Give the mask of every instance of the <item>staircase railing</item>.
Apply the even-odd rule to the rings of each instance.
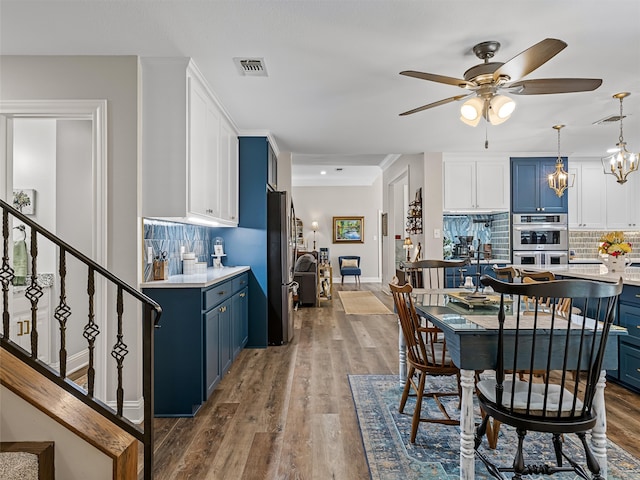
[[[162,308],[153,300],[129,285],[95,262],[5,202],[0,200],[2,211],[3,250],[0,272],[3,302],[0,345],[7,350],[130,434],[144,444],[144,480],[150,480],[153,475],[153,459],[154,375],[153,368],[154,328],[158,328]],[[56,245],[59,256],[59,300],[53,315],[59,326],[59,372],[38,359],[38,332],[37,323],[38,304],[44,289],[38,284],[38,240],[41,236]],[[72,316],[72,309],[67,303],[66,291],[67,279],[67,259],[69,254],[87,267],[88,320],[83,327],[82,336],[86,339],[89,356],[86,391],[68,379],[66,370],[67,358],[66,342],[67,336],[67,320]],[[117,370],[116,410],[94,397],[96,363],[104,359],[95,359],[95,339],[101,332],[95,320],[96,285],[96,275],[101,276],[116,289],[115,304],[117,331],[110,354]],[[25,296],[31,304],[30,352],[10,340],[10,328],[9,293],[15,274],[10,262],[9,247],[13,242],[9,220],[10,216],[20,221],[30,229],[30,247],[31,271],[28,276]],[[144,416],[142,426],[135,424],[123,416],[124,392],[122,372],[125,358],[129,351],[123,334],[125,294],[136,300],[142,305],[143,337],[142,341],[143,359],[142,365]],[[110,361],[105,354],[105,362]]]

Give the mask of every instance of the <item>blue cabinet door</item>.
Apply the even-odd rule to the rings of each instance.
[[[205,333],[205,376],[205,384],[204,388],[205,396],[202,401],[207,400],[221,379],[222,373],[220,366],[220,357],[218,349],[220,340],[220,313],[219,308],[214,308],[204,315]]]
[[[233,358],[232,335],[231,319],[232,301],[230,298],[229,300],[220,305],[217,309],[219,312],[219,341],[218,345],[221,373],[221,377],[227,372],[231,365]]]
[[[568,196],[566,192],[560,198],[548,185],[548,175],[554,172],[556,159],[551,157],[512,157],[511,162],[511,191],[512,213],[566,213],[568,206]],[[567,160],[563,158],[566,170],[568,166]]]
[[[232,333],[232,337],[233,359],[235,359],[246,343],[248,338],[248,289],[246,287],[232,297],[232,313],[231,317]]]

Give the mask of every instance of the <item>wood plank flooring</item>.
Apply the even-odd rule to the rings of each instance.
[[[285,346],[243,350],[211,397],[194,418],[155,419],[156,438],[154,480],[199,479],[287,480],[292,479],[369,479],[369,473],[347,378],[348,374],[398,374],[397,343],[397,318],[393,315],[345,316],[336,290],[372,290],[387,307],[392,308],[392,299],[381,291],[381,284],[363,284],[358,287],[349,283],[344,285],[334,284],[334,300],[322,302],[319,308],[304,307],[295,312],[295,331],[293,341]],[[639,458],[640,444],[636,439],[640,427],[640,396],[609,382],[606,390],[609,438]]]

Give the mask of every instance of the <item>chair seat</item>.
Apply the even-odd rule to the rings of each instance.
[[[545,398],[545,383],[532,383],[521,381],[516,379],[515,385],[514,406],[514,411],[518,413],[525,413],[527,406],[528,391],[530,386],[532,388],[529,412],[535,415],[542,415]],[[550,384],[547,396],[546,415],[557,415],[558,410],[561,409],[561,417],[570,416],[572,411],[574,398],[571,392],[565,389],[562,398],[562,404],[560,404],[560,395],[562,388],[558,385]],[[486,399],[495,404],[496,402],[496,395],[495,391],[496,383],[495,379],[487,379],[479,381],[476,388]],[[505,381],[503,385],[504,389],[502,404],[503,407],[510,408],[511,396],[513,385],[513,381]],[[581,401],[577,398],[575,410],[577,413],[581,410],[583,405]]]
[[[361,275],[361,269],[356,267],[343,267],[341,270],[341,274],[344,275]]]
[[[452,366],[451,358],[445,344],[440,342],[434,342],[428,344],[426,350],[427,360],[432,364],[436,366]],[[433,357],[430,345],[434,346],[433,347],[433,352],[435,355],[435,359]],[[444,364],[442,361],[443,349],[444,351]],[[427,343],[425,335],[423,333],[423,337],[425,337],[425,343]]]

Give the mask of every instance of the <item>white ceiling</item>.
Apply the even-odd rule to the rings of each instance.
[[[294,154],[294,185],[311,175],[310,164],[333,168],[351,166],[349,171],[358,172],[357,165],[379,165],[390,155],[425,152],[484,152],[485,133],[489,139],[489,152],[526,153],[557,152],[557,132],[550,127],[563,122],[562,154],[599,156],[618,140],[619,124],[599,126],[592,123],[619,111],[619,104],[611,95],[624,90],[633,94],[624,101],[624,137],[633,152],[640,148],[640,0],[289,0],[172,1],[146,0],[84,0],[0,1],[0,53],[20,55],[98,55],[191,56],[241,132],[270,131],[280,151]],[[503,62],[547,37],[563,39],[569,47],[525,78],[582,77],[603,79],[603,85],[595,92],[515,97],[518,106],[510,120],[499,126],[470,127],[459,121],[459,103],[452,103],[401,118],[398,113],[465,92],[460,88],[401,76],[399,71],[410,69],[460,78],[469,67],[481,62],[470,51],[475,43],[495,39],[503,45],[494,60]],[[233,57],[259,57],[265,60],[268,78],[240,76]]]

